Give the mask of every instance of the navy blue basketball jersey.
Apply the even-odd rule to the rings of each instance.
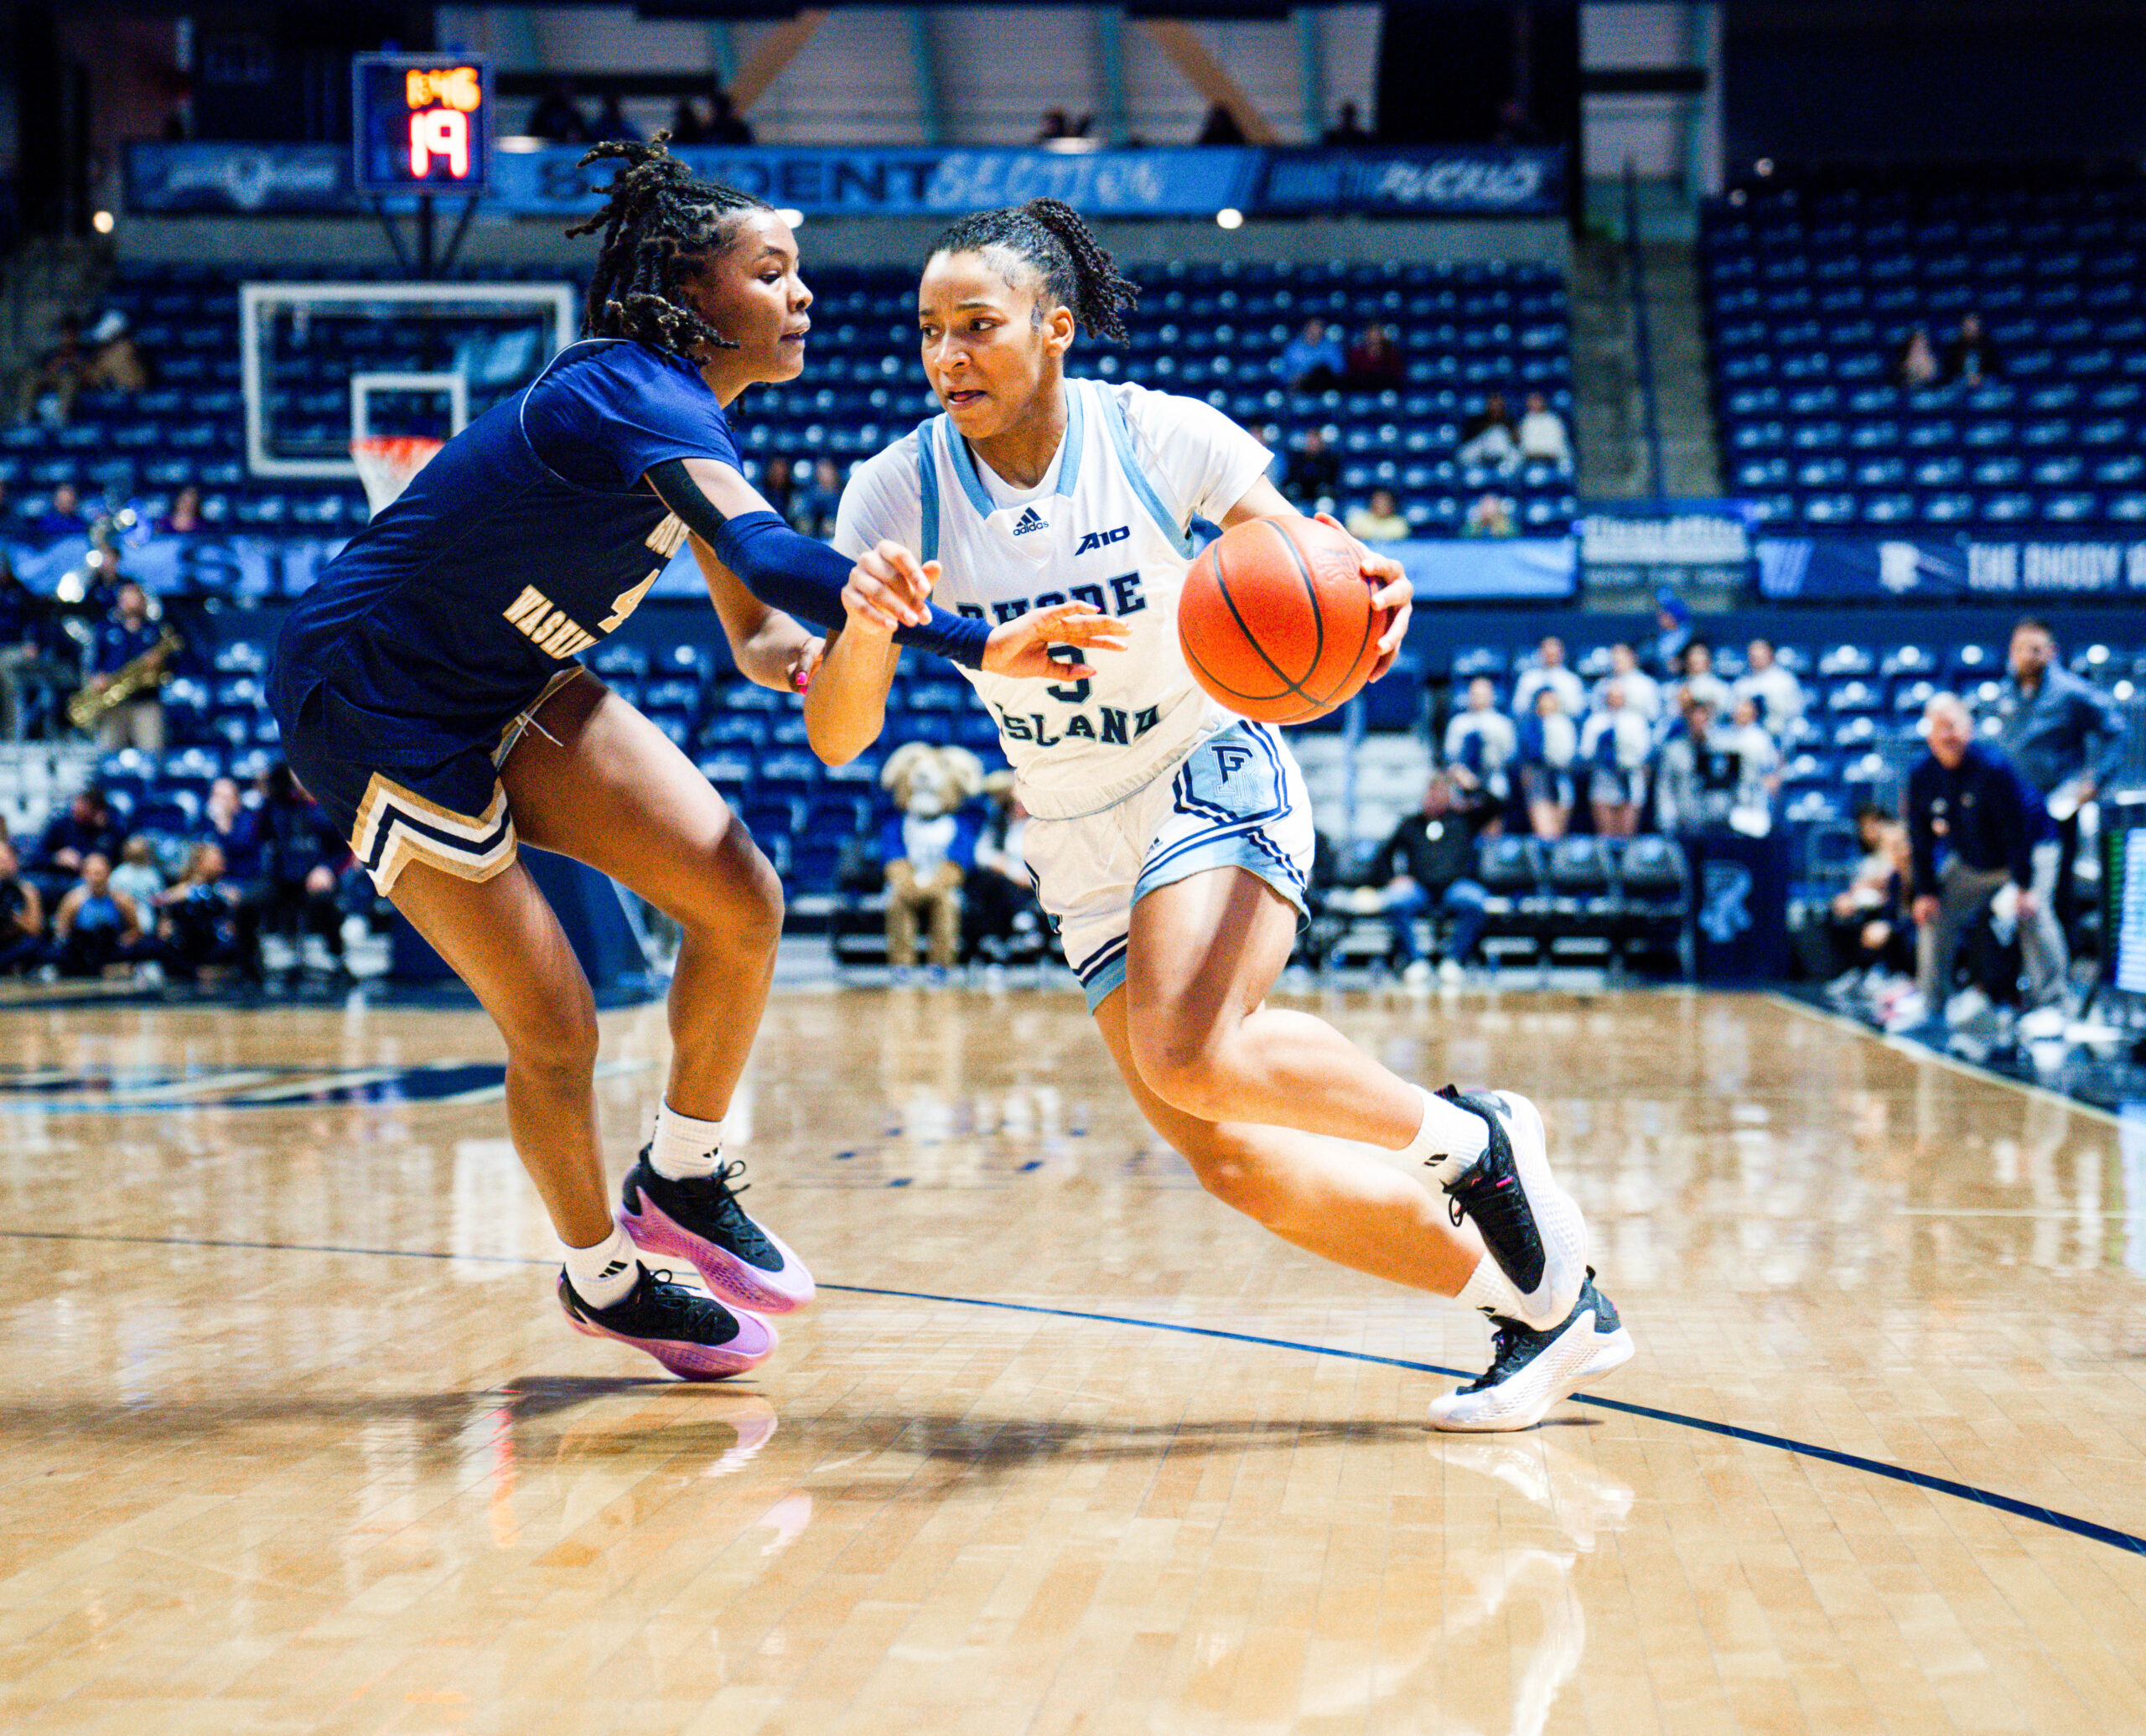
[[[376,720],[372,749],[383,764],[415,764],[438,754],[440,733],[493,730],[534,697],[563,666],[624,624],[686,539],[686,528],[640,479],[652,464],[695,456],[739,464],[727,416],[692,363],[632,341],[597,339],[570,345],[525,391],[478,417],[417,473],[402,495],[352,539],[293,609],[281,635],[271,678],[271,702],[285,719],[296,718],[306,693],[323,683]]]

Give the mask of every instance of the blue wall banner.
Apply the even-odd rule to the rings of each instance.
[[[1210,217],[1224,208],[1289,215],[1354,212],[1443,216],[1555,214],[1562,209],[1565,175],[1562,148],[1506,148],[1271,150],[1250,148],[1171,147],[1065,153],[1033,148],[831,148],[676,147],[697,174],[722,180],[807,215],[946,215],[1049,195],[1065,200],[1092,217]],[[350,152],[340,146],[131,141],[123,148],[127,208],[143,215],[352,213],[364,208],[352,184]],[[581,146],[545,146],[532,149],[496,148],[491,160],[492,188],[480,205],[495,215],[568,218],[593,210],[612,166],[580,168]]]
[[[1806,538],[1760,538],[1756,546],[1761,595],[1770,600],[1853,601],[1901,599],[1939,601],[1968,599],[2134,598],[2146,595],[2146,537],[2123,539],[1893,541],[1832,536]]]

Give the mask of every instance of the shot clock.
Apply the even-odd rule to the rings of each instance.
[[[362,192],[478,194],[486,190],[490,144],[492,101],[490,67],[481,57],[380,54],[355,56],[353,63],[355,186]]]

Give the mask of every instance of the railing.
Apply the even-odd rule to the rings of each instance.
[[[1658,502],[1666,498],[1665,465],[1653,355],[1651,323],[1646,293],[1644,254],[1641,239],[1636,170],[1633,161],[1627,158],[1624,175],[1625,245],[1628,272],[1627,287],[1632,312],[1636,379],[1640,393],[1650,497]]]

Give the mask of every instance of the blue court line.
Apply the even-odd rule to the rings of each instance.
[[[1809,1443],[1683,1413],[1582,1393],[1572,1395],[1570,1402],[1727,1438],[1857,1470],[1992,1509],[2146,1557],[2146,1538],[1971,1485]],[[1334,1358],[1461,1379],[1472,1378],[1472,1371],[1409,1360],[1193,1324],[977,1298],[827,1283],[817,1287],[829,1292],[962,1306],[1144,1329]],[[0,1240],[34,1240],[324,1253],[439,1261],[470,1260],[477,1262],[544,1267],[555,1261],[521,1257],[215,1238],[0,1230]]]

